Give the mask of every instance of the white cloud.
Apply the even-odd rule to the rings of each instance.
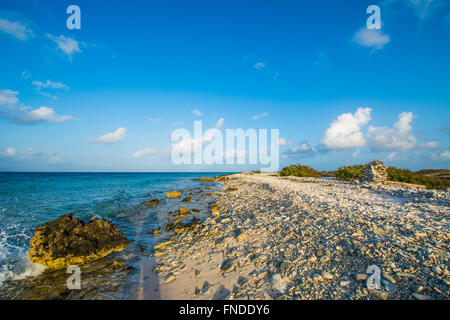
[[[389,1],[385,1],[388,5],[398,3],[404,4],[413,10],[415,15],[421,20],[423,20],[429,17],[444,7],[448,4],[448,0],[391,0]]]
[[[21,115],[17,115],[12,119],[16,122],[24,124],[32,124],[42,122],[64,122],[68,121],[75,120],[75,118],[71,116],[67,115],[56,115],[55,111],[51,108],[43,106],[37,109],[32,110],[25,114]]]
[[[444,151],[442,154],[441,152],[441,156],[443,159],[450,160],[450,151],[448,150]]]
[[[224,122],[224,118],[220,118],[216,123],[215,127],[217,128],[221,128],[222,127]]]
[[[51,164],[58,163],[62,161],[62,157],[58,154],[55,152],[50,152],[48,156],[47,162]]]
[[[31,83],[39,89],[44,88],[61,89],[65,90],[69,90],[69,87],[66,85],[62,83],[58,82],[54,82],[50,80],[45,81],[47,82],[38,81],[34,81]]]
[[[382,49],[386,44],[390,42],[390,38],[388,35],[384,34],[379,30],[373,29],[368,29],[364,27],[359,30],[354,36],[353,41],[362,46],[371,48],[376,49]]]
[[[21,76],[25,79],[29,79],[30,78],[30,74],[26,71],[23,71],[21,74]]]
[[[254,120],[258,120],[265,117],[269,116],[269,113],[267,112],[262,112],[264,113],[257,115],[255,115],[251,118]]]
[[[126,128],[120,127],[115,132],[109,133],[106,134],[98,138],[91,139],[93,140],[91,141],[98,143],[103,143],[108,144],[115,143],[122,139],[127,135],[127,131]]]
[[[337,150],[348,149],[358,147],[363,147],[366,145],[366,141],[362,132],[361,131],[361,127],[367,124],[371,119],[371,108],[359,108],[354,114],[348,113],[341,114],[338,117],[325,132],[325,137],[321,141],[327,150]]]
[[[7,89],[5,90],[0,90],[0,106],[3,105],[10,105],[17,104],[19,100],[18,99],[19,92]]]
[[[60,50],[70,57],[76,52],[81,52],[78,41],[72,38],[63,36],[63,35],[58,36],[54,36],[50,34],[45,35],[51,40],[55,42]]]
[[[315,148],[312,148],[307,141],[298,144],[291,149],[283,153],[283,158],[294,158],[292,159],[299,158],[305,158],[313,156],[316,152]]]
[[[30,37],[34,37],[34,35],[33,31],[25,26],[22,22],[16,21],[10,21],[6,19],[0,19],[0,31],[4,32],[20,40],[26,40]]]
[[[387,159],[392,161],[393,159],[394,161],[397,155],[397,152],[391,152],[387,157]]]
[[[203,116],[203,114],[200,110],[196,108],[197,109],[192,110],[191,113],[195,116],[199,117]]]
[[[62,161],[62,157],[54,151],[48,152],[41,152],[33,148],[29,148],[22,150],[16,150],[12,147],[8,147],[6,152],[0,152],[0,158],[5,156],[15,161],[32,161],[34,162],[38,160],[43,161],[50,164],[54,164]]]
[[[266,65],[266,63],[264,62],[259,62],[255,63],[253,67],[255,68],[253,69],[259,70],[263,69]]]
[[[279,145],[282,146],[288,146],[292,144],[292,143],[288,141],[283,138],[280,138],[279,141]]]
[[[160,117],[161,118],[149,118],[148,121],[152,123],[161,121],[164,119]]]
[[[355,150],[355,151],[352,155],[353,158],[357,158],[358,157],[360,153],[360,149],[359,149]]]
[[[34,159],[42,156],[44,155],[40,152],[32,148],[28,148],[24,150],[19,152],[18,153],[18,160],[25,160]]]
[[[411,124],[415,115],[411,112],[403,112],[398,117],[398,121],[395,123],[393,128],[383,127],[375,127],[369,126],[367,135],[366,136],[369,143],[370,147],[373,152],[383,152],[396,151],[409,150],[413,149],[416,143],[416,138],[411,134],[412,128]]]
[[[141,150],[140,150],[135,153],[134,153],[132,157],[136,159],[146,155],[153,154],[159,153],[157,152],[159,151],[149,148],[145,148]]]
[[[439,142],[435,141],[429,141],[425,143],[421,143],[418,147],[422,149],[436,149],[440,147]]]
[[[6,153],[8,156],[12,156],[16,155],[17,152],[16,151],[13,147],[8,147],[6,151]]]

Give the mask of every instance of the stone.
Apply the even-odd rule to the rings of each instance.
[[[202,220],[196,217],[193,218],[193,219],[187,222],[182,222],[178,220],[173,223],[168,224],[165,229],[168,231],[176,233],[181,233],[185,231],[193,229],[199,226],[202,222]]]
[[[375,161],[368,163],[365,168],[364,173],[363,182],[370,183],[374,183],[381,184],[386,183],[388,177],[387,168],[387,167],[383,162],[379,161]]]
[[[323,271],[321,274],[324,279],[331,280],[333,279],[333,275],[326,271]]]
[[[369,294],[378,299],[379,300],[387,300],[388,298],[389,297],[387,292],[384,292],[376,290],[368,289]]]
[[[189,210],[185,207],[180,207],[178,210],[179,213],[181,214],[185,214],[189,212]]]
[[[176,279],[174,275],[168,275],[165,280],[164,282],[167,284],[168,283],[172,282]]]
[[[345,287],[349,285],[350,283],[350,281],[346,280],[344,280],[340,282],[340,286],[343,287]]]
[[[161,228],[159,227],[151,230],[149,230],[150,235],[151,234],[157,234],[161,233]]]
[[[104,257],[113,252],[121,251],[127,247],[129,243],[126,237],[118,227],[108,220],[100,218],[96,218],[87,223],[78,218],[73,217],[74,213],[70,213],[37,227],[34,236],[30,239],[31,246],[28,253],[31,262],[41,264],[54,269],[64,268],[70,265],[77,265]]]
[[[186,202],[191,202],[192,201],[192,197],[188,196],[189,197],[186,197],[181,201]]]
[[[236,263],[235,261],[231,259],[224,260],[220,268],[222,270],[220,271],[226,272],[230,271],[234,268]]]
[[[160,200],[158,199],[152,199],[152,200],[144,202],[143,205],[155,206],[159,204],[160,204]]]
[[[425,295],[417,293],[413,293],[412,296],[413,297],[418,300],[432,300],[434,299],[430,296]]]
[[[173,192],[168,192],[164,195],[166,195],[166,198],[176,198],[181,197],[181,193],[175,190],[171,191]]]
[[[271,284],[274,289],[281,293],[285,293],[287,287],[287,283],[286,282],[282,277],[281,275],[277,273],[278,274],[273,274],[271,278]]]
[[[356,281],[359,282],[363,282],[367,280],[368,279],[368,275],[364,273],[358,273],[356,276]]]
[[[383,278],[382,282],[386,290],[389,294],[393,294],[397,292],[397,286],[394,284],[384,279]]]

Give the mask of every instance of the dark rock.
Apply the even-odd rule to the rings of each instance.
[[[118,227],[108,220],[96,218],[87,223],[77,218],[73,218],[74,213],[70,213],[37,227],[35,234],[30,240],[31,246],[28,252],[28,256],[32,262],[42,264],[50,268],[62,268],[72,265],[77,265],[106,256],[113,252],[121,251],[127,247],[129,243],[126,237]]]
[[[147,205],[155,206],[160,204],[160,200],[158,199],[152,199],[152,200],[144,202],[144,203],[142,204]]]

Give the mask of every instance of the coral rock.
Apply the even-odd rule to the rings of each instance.
[[[35,234],[30,240],[31,246],[28,252],[28,256],[32,262],[42,264],[50,268],[64,268],[70,265],[82,264],[88,261],[95,260],[106,256],[113,252],[117,252],[126,248],[129,243],[126,237],[119,228],[107,220],[96,218],[87,223],[77,218],[73,218],[74,213],[70,213],[37,227]]]

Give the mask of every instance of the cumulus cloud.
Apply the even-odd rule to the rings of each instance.
[[[57,115],[53,109],[48,107],[43,106],[39,108],[32,110],[22,115],[18,115],[14,116],[13,121],[18,123],[25,124],[33,124],[41,122],[64,122],[68,121],[75,120],[75,118],[71,116],[67,115]]]
[[[279,141],[279,145],[282,146],[288,146],[292,144],[292,143],[288,141],[283,138],[280,138]]]
[[[411,112],[403,112],[398,117],[398,121],[395,123],[393,128],[385,127],[375,127],[369,126],[366,137],[369,142],[370,147],[373,152],[382,152],[397,151],[410,150],[414,148],[416,143],[416,138],[411,134],[412,128],[411,124],[415,115]]]
[[[267,112],[262,112],[264,113],[257,115],[255,115],[251,118],[254,120],[258,120],[262,118],[270,116],[269,115],[269,113]]]
[[[386,44],[390,42],[390,37],[379,30],[373,29],[368,29],[364,27],[359,30],[355,35],[353,39],[354,42],[362,46],[378,50],[383,48]]]
[[[59,50],[60,50],[64,53],[70,57],[76,52],[81,52],[78,41],[72,38],[63,36],[63,35],[58,36],[54,36],[50,34],[46,34],[47,38],[48,38],[54,42],[55,42]]]
[[[109,133],[106,134],[98,138],[96,138],[92,139],[92,142],[99,143],[110,144],[115,143],[124,138],[127,134],[127,129],[123,127],[119,127],[115,132]]]
[[[325,132],[325,136],[321,141],[326,150],[340,150],[360,147],[364,147],[366,144],[366,139],[361,131],[361,127],[367,124],[371,119],[371,108],[359,108],[354,114],[346,113],[339,115],[338,117]]]
[[[197,109],[192,110],[191,113],[195,116],[199,117],[203,116],[203,114],[200,110],[196,108]]]
[[[64,122],[73,120],[77,120],[73,116],[67,115],[57,115],[53,109],[48,107],[43,106],[39,108],[33,110],[32,108],[27,106],[19,105],[19,100],[18,98],[19,92],[7,89],[5,90],[0,90],[0,114],[8,118],[14,122],[20,124],[33,124],[43,122]]]
[[[224,118],[220,118],[216,123],[215,127],[217,128],[221,128],[222,127],[224,122]]]
[[[12,21],[5,19],[0,18],[0,31],[10,35],[20,40],[26,40],[30,37],[34,37],[34,32],[22,23],[23,22],[17,21]]]

